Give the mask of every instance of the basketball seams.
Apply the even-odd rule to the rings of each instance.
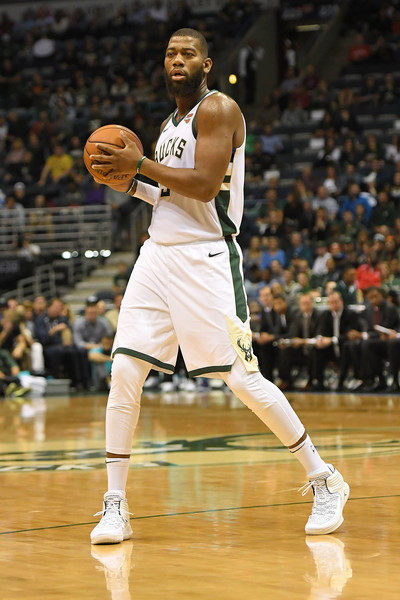
[[[106,165],[104,165],[103,173],[92,169],[90,158],[90,155],[97,152],[96,144],[103,144],[112,148],[124,149],[124,145],[119,145],[116,141],[123,141],[118,139],[118,131],[123,131],[126,133],[130,140],[133,140],[143,154],[143,146],[139,137],[135,133],[125,126],[114,124],[109,124],[101,127],[92,132],[86,142],[83,150],[83,156],[85,165],[91,175],[101,179],[103,175],[106,176],[110,173],[110,168],[108,171]],[[122,181],[132,177],[131,174],[121,174],[113,178]],[[96,136],[102,137],[103,133],[105,139],[109,134],[112,139],[112,141],[104,139],[96,139]],[[106,152],[102,153],[107,156]]]

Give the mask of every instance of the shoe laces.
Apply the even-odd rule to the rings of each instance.
[[[103,515],[103,518],[112,523],[117,523],[123,517],[121,513],[121,502],[122,500],[116,497],[112,497],[104,501],[104,506],[103,510],[98,512],[93,515],[98,516]],[[133,515],[128,511],[124,510],[125,515]]]
[[[334,510],[332,506],[332,495],[329,491],[326,482],[326,480],[329,475],[323,475],[310,480],[303,486],[298,489],[299,493],[301,491],[303,497],[312,487],[314,495],[314,501],[312,511],[312,515],[326,515],[326,513]]]

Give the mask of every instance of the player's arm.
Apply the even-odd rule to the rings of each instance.
[[[141,162],[140,169],[141,173],[179,194],[205,202],[212,200],[217,195],[223,181],[231,156],[233,147],[241,145],[244,139],[244,125],[240,110],[236,103],[231,99],[221,94],[214,94],[203,101],[198,110],[196,119],[197,129],[197,139],[195,159],[195,165],[193,169],[168,167],[147,158]],[[135,144],[124,137],[125,147],[119,150],[113,149],[111,156],[99,155],[91,156],[94,162],[111,164],[116,172],[132,172],[132,165],[136,166],[142,156]]]

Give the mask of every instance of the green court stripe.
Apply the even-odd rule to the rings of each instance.
[[[280,503],[232,507],[212,509],[199,510],[157,514],[129,518],[133,521],[167,517],[188,516],[200,514],[206,514],[233,511],[266,508],[275,508],[313,504],[313,500],[309,501],[304,501]],[[37,531],[42,531],[53,530],[63,528],[78,527],[91,525],[99,523],[96,521],[89,521],[91,522],[76,523],[43,527],[25,529],[0,532],[0,535],[7,535],[19,533],[27,533]],[[368,500],[400,498],[400,494],[385,495],[357,497],[350,497],[348,502]]]
[[[153,365],[172,373],[174,372],[174,366],[167,363],[164,363],[153,357],[143,353],[126,348],[119,347],[114,351],[113,356],[120,354],[128,355],[150,363]]]
[[[188,374],[190,377],[194,377],[202,375],[206,373],[228,372],[231,371],[232,365],[225,365],[223,366],[211,366],[189,371]]]

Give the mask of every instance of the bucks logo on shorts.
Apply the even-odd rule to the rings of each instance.
[[[225,315],[225,317],[231,342],[236,352],[242,361],[247,371],[252,372],[258,371],[258,359],[254,356],[252,348],[252,334],[248,323],[244,324],[238,319],[235,321]]]
[[[252,347],[251,340],[247,334],[244,335],[239,337],[238,337],[236,341],[237,345],[244,355],[244,360],[247,362],[251,362],[253,358]]]

